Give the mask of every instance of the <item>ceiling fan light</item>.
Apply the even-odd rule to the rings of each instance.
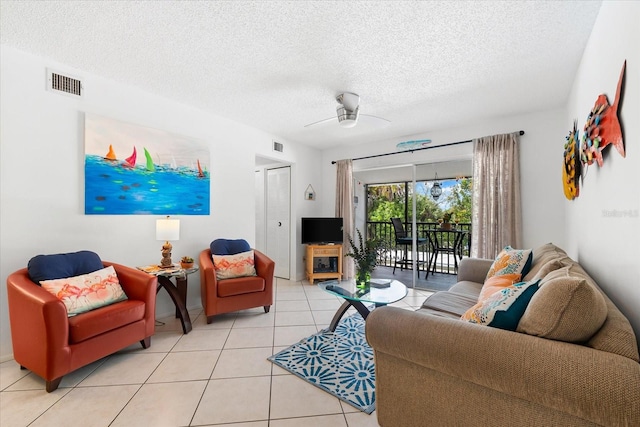
[[[338,106],[337,109],[337,114],[339,123],[341,127],[347,128],[351,128],[357,125],[359,108],[358,106],[354,111],[347,110],[344,106]]]

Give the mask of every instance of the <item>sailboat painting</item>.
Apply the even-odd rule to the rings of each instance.
[[[87,113],[85,119],[85,215],[210,215],[210,174],[208,168],[210,161],[209,148],[205,142],[195,139]]]

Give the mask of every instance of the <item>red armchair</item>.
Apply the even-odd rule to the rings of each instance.
[[[113,266],[123,289],[129,299],[69,317],[64,303],[32,281],[27,268],[16,271],[8,276],[7,281],[9,315],[14,358],[21,368],[30,370],[45,380],[47,393],[57,389],[64,375],[139,341],[143,348],[148,348],[155,328],[155,310],[157,278],[136,269],[108,262],[101,262],[104,267]]]
[[[199,258],[201,281],[201,295],[203,308],[207,319],[207,323],[211,323],[215,315],[262,306],[267,314],[273,302],[273,280],[275,263],[263,253],[254,249],[254,259],[257,276],[240,277],[221,280],[217,279],[212,257],[211,247],[200,252]],[[247,241],[219,239],[213,242],[211,246],[215,250],[216,244],[230,245],[231,250],[226,253],[214,252],[218,255],[223,255],[239,253],[250,249]]]

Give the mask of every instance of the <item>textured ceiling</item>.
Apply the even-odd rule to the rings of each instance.
[[[600,1],[396,1],[390,2],[334,1],[188,1],[0,1],[1,43],[170,98],[269,132],[281,138],[321,148],[386,139],[402,141],[403,137],[456,126],[501,116],[543,110],[564,105],[587,40],[600,7]],[[363,123],[346,130],[333,121],[305,129],[305,124],[336,116],[335,96],[342,91],[353,91],[361,96],[360,112],[386,118],[392,123],[383,130]]]

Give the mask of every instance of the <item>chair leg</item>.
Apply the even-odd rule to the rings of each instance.
[[[151,336],[147,337],[142,340],[140,340],[140,344],[142,345],[143,349],[146,349],[150,347],[151,341]]]
[[[436,249],[435,249],[430,258],[429,265],[430,270],[431,268],[432,275],[435,274],[438,252],[440,252]]]
[[[207,316],[207,319],[206,317],[207,324],[211,324],[213,322],[214,318],[213,314],[212,316]]]
[[[269,313],[270,309],[270,306],[264,306],[264,309],[265,313]]]
[[[63,377],[60,377],[50,381],[46,381],[46,393],[50,393],[54,391],[58,388]]]

